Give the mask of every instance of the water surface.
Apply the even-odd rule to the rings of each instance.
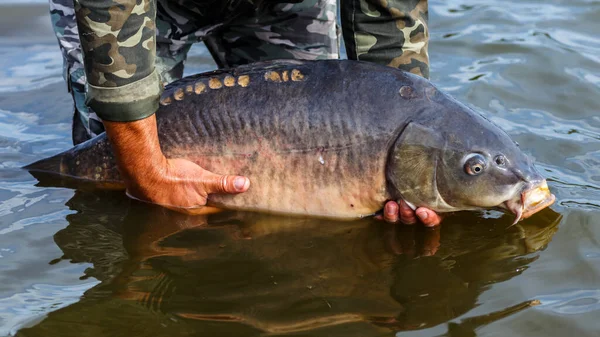
[[[511,228],[511,218],[497,213],[463,213],[448,217],[441,228],[431,230],[390,225],[371,220],[344,223],[232,213],[209,217],[187,217],[130,201],[119,193],[97,193],[36,186],[36,181],[18,167],[70,147],[71,104],[62,77],[62,59],[52,32],[45,2],[1,0],[0,11],[0,336],[122,336],[233,336],[284,335],[305,336],[598,336],[600,332],[600,133],[600,20],[600,2],[591,0],[561,1],[430,1],[431,80],[462,101],[485,111],[533,156],[557,197],[556,205]],[[187,67],[187,74],[213,69],[214,65],[203,48],[194,48]]]

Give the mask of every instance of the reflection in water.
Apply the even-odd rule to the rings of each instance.
[[[578,290],[571,290],[558,294],[540,296],[543,304],[540,308],[542,310],[552,311],[556,313],[564,315],[569,314],[580,314],[600,310],[600,289],[582,289]]]
[[[211,336],[305,333],[315,336],[343,335],[349,330],[361,336],[388,334],[403,330],[423,329],[454,319],[475,307],[478,296],[492,284],[518,276],[538,255],[533,253],[545,248],[557,229],[561,216],[549,209],[515,226],[510,226],[510,216],[494,219],[484,219],[473,213],[458,214],[447,218],[442,228],[432,229],[409,226],[396,226],[369,219],[352,222],[341,222],[241,213],[224,213],[207,217],[190,217],[127,200],[121,194],[77,192],[67,205],[78,212],[68,216],[69,226],[55,234],[55,241],[64,253],[63,259],[94,264],[83,277],[94,277],[102,282],[86,292],[79,302],[53,312],[43,322],[19,332],[24,335],[80,335],[81,331],[70,329],[74,326],[84,326],[88,336],[114,335],[127,330],[133,335],[181,335],[201,331]],[[498,312],[449,324],[448,334],[452,336],[472,336],[477,328],[538,303],[534,301],[522,303]]]

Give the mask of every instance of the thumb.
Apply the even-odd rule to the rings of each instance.
[[[204,187],[207,194],[211,194],[215,193],[220,194],[229,193],[233,194],[247,191],[250,185],[250,182],[248,178],[241,176],[227,175],[223,175],[211,174],[205,179],[204,183]]]

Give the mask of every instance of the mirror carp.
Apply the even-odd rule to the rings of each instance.
[[[438,212],[489,209],[502,209],[514,213],[516,222],[552,204],[556,198],[549,190],[546,181],[519,147],[505,132],[482,115],[439,90],[429,80],[394,68],[358,61],[340,60],[305,61],[284,60],[255,63],[228,70],[219,70],[187,77],[165,87],[156,116],[161,148],[167,158],[186,158],[214,173],[244,175],[250,179],[251,187],[247,192],[235,195],[209,195],[208,204],[217,208],[343,219],[354,219],[372,215],[381,209],[386,201],[404,199],[412,207],[427,207]],[[45,185],[77,185],[90,182],[95,188],[124,189],[107,137],[103,134],[64,152],[24,167]]]

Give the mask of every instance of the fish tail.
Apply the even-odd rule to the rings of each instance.
[[[62,164],[64,155],[65,154],[61,153],[54,156],[48,158],[42,159],[30,164],[23,167],[23,169],[27,170],[31,173],[38,173],[55,174],[60,175],[62,172]]]
[[[68,150],[50,157],[32,163],[23,167],[23,169],[28,171],[38,182],[37,186],[48,187],[63,187],[79,189],[83,188],[102,189],[123,189],[124,187],[118,171],[114,157],[112,154],[110,145],[105,136],[99,136]]]
[[[63,179],[64,169],[63,163],[64,157],[64,153],[61,153],[54,156],[40,160],[25,166],[21,168],[26,170],[39,182],[37,186],[52,186],[54,182],[58,186],[64,185],[56,182]]]

